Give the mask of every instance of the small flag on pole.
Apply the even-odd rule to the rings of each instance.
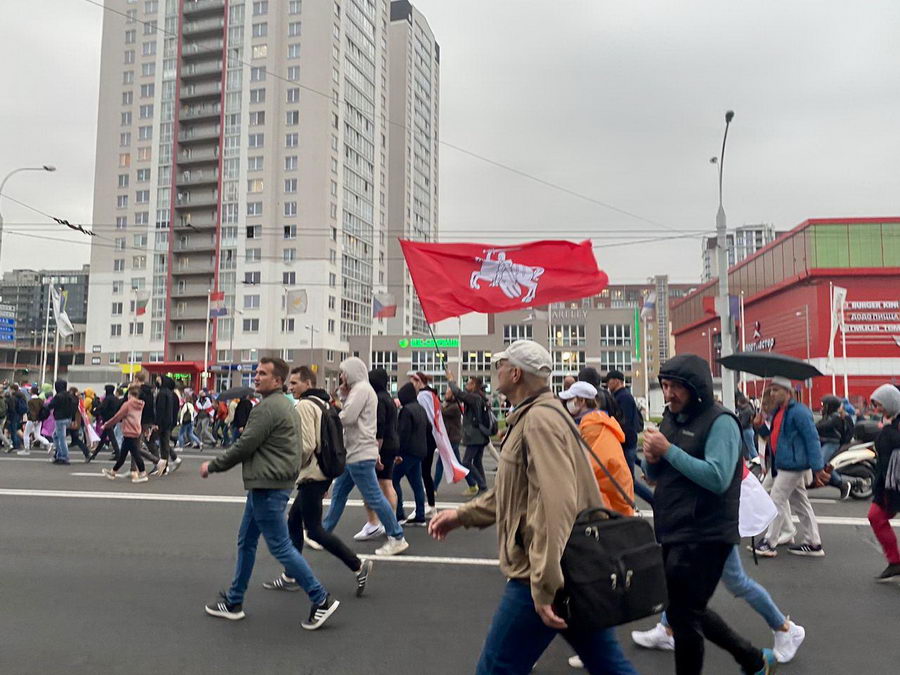
[[[393,294],[387,293],[379,293],[374,295],[373,300],[373,318],[392,318],[396,316],[397,305]]]
[[[651,291],[645,298],[640,314],[641,320],[645,320],[655,312],[657,295],[655,291]]]
[[[148,292],[144,291],[140,291],[136,294],[135,305],[135,316],[142,316],[146,313],[150,297]]]
[[[224,291],[219,291],[217,292],[211,292],[209,297],[210,301],[210,305],[209,318],[215,318],[225,316],[227,315],[227,309],[225,306],[225,295]]]
[[[52,284],[50,284],[50,291],[57,331],[61,337],[67,337],[75,333],[74,328],[65,310],[67,295],[67,291],[61,291]]]
[[[294,290],[286,292],[286,306],[285,308],[286,314],[302,314],[307,312],[308,306],[308,298],[306,290],[302,289]]]

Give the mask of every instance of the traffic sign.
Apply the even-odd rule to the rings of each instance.
[[[14,326],[4,325],[0,325],[0,333],[13,333],[13,335],[16,331],[16,327]]]
[[[15,334],[11,333],[0,333],[0,342],[15,342]]]
[[[1,310],[0,311],[0,317],[4,317],[14,319],[16,318],[16,314],[15,311]]]
[[[13,326],[17,325],[16,324],[16,319],[14,318],[4,317],[0,317],[0,325]]]
[[[17,308],[13,305],[5,304],[0,304],[0,310],[5,311],[10,311],[14,312]]]

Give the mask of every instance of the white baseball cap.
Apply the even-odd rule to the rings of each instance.
[[[549,376],[552,370],[552,360],[549,352],[542,345],[530,340],[516,340],[504,350],[494,355],[492,361],[495,366],[502,360],[507,360],[513,365],[525,371],[536,375]]]
[[[597,390],[594,386],[587,382],[581,381],[577,381],[567,390],[560,392],[559,398],[563,400],[567,400],[575,398],[592,399],[596,398],[597,394]]]
[[[781,376],[776,376],[771,379],[771,384],[781,387],[789,391],[793,391],[793,386],[792,382],[789,378]]]

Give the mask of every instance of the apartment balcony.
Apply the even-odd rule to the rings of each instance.
[[[207,276],[214,273],[215,269],[215,265],[214,260],[210,257],[204,258],[182,259],[174,262],[172,269],[173,276],[177,276],[181,277],[202,275]]]
[[[213,280],[211,276],[206,283],[198,282],[194,283],[178,282],[172,288],[172,298],[205,298],[209,291],[213,286]]]
[[[194,303],[186,307],[179,307],[177,302],[172,311],[171,318],[173,321],[182,320],[197,320],[201,321],[206,317],[207,305],[205,301],[198,303]]]
[[[185,241],[179,240],[174,243],[173,251],[177,253],[183,252],[187,253],[194,252],[207,252],[214,251],[216,246],[214,236],[204,237],[199,236],[194,237],[190,237]]]
[[[181,55],[184,63],[186,64],[191,61],[206,59],[211,55],[222,51],[224,46],[224,41],[220,39],[202,40],[192,41],[186,40],[183,42]]]
[[[174,224],[174,229],[178,231],[198,231],[202,230],[215,229],[217,225],[216,211],[201,212],[189,211],[180,211],[176,214],[176,218]]]
[[[219,119],[221,115],[221,106],[217,104],[215,105],[207,105],[183,107],[179,113],[179,122],[181,122]]]
[[[175,207],[181,209],[210,208],[209,207],[218,205],[218,195],[217,191],[196,192],[186,191],[176,193]]]
[[[176,186],[218,185],[218,170],[195,171],[185,170],[178,173],[176,180]]]
[[[182,25],[182,33],[185,38],[213,37],[221,35],[224,28],[224,16],[219,17],[199,18],[189,21],[185,21]]]
[[[207,337],[206,326],[202,323],[187,324],[183,322],[188,320],[179,321],[172,319],[172,329],[169,336],[169,343],[204,343]]]
[[[181,101],[198,100],[206,98],[215,98],[217,99],[221,97],[222,86],[221,81],[216,81],[199,84],[190,84],[182,87],[180,91],[179,96]]]
[[[192,82],[199,79],[213,77],[221,78],[223,63],[221,60],[211,60],[209,61],[199,61],[185,64],[182,68],[180,74],[183,81],[188,82]]]
[[[213,141],[218,141],[220,134],[220,125],[214,125],[206,124],[204,125],[198,125],[190,126],[181,130],[178,135],[178,141],[183,144],[195,143]]]
[[[219,149],[217,145],[213,148],[189,147],[184,148],[178,153],[177,164],[181,167],[191,165],[196,165],[208,163],[217,165],[219,160]]]
[[[224,0],[186,0],[183,4],[183,12],[185,17],[197,18],[208,15],[216,14],[223,15],[225,3]]]

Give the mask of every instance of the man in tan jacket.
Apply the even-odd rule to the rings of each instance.
[[[494,487],[460,508],[441,512],[429,524],[429,532],[440,541],[454,528],[498,526],[500,570],[508,579],[506,590],[493,619],[476,671],[478,675],[497,673],[528,673],[558,632],[570,643],[591,673],[630,674],[636,673],[624,656],[611,629],[596,631],[573,631],[553,608],[554,597],[564,584],[560,561],[577,514],[584,509],[603,506],[597,484],[566,412],[547,386],[553,365],[548,351],[535,342],[520,339],[493,357],[499,391],[506,396],[514,408],[507,418],[507,432],[500,451],[500,461]]]

